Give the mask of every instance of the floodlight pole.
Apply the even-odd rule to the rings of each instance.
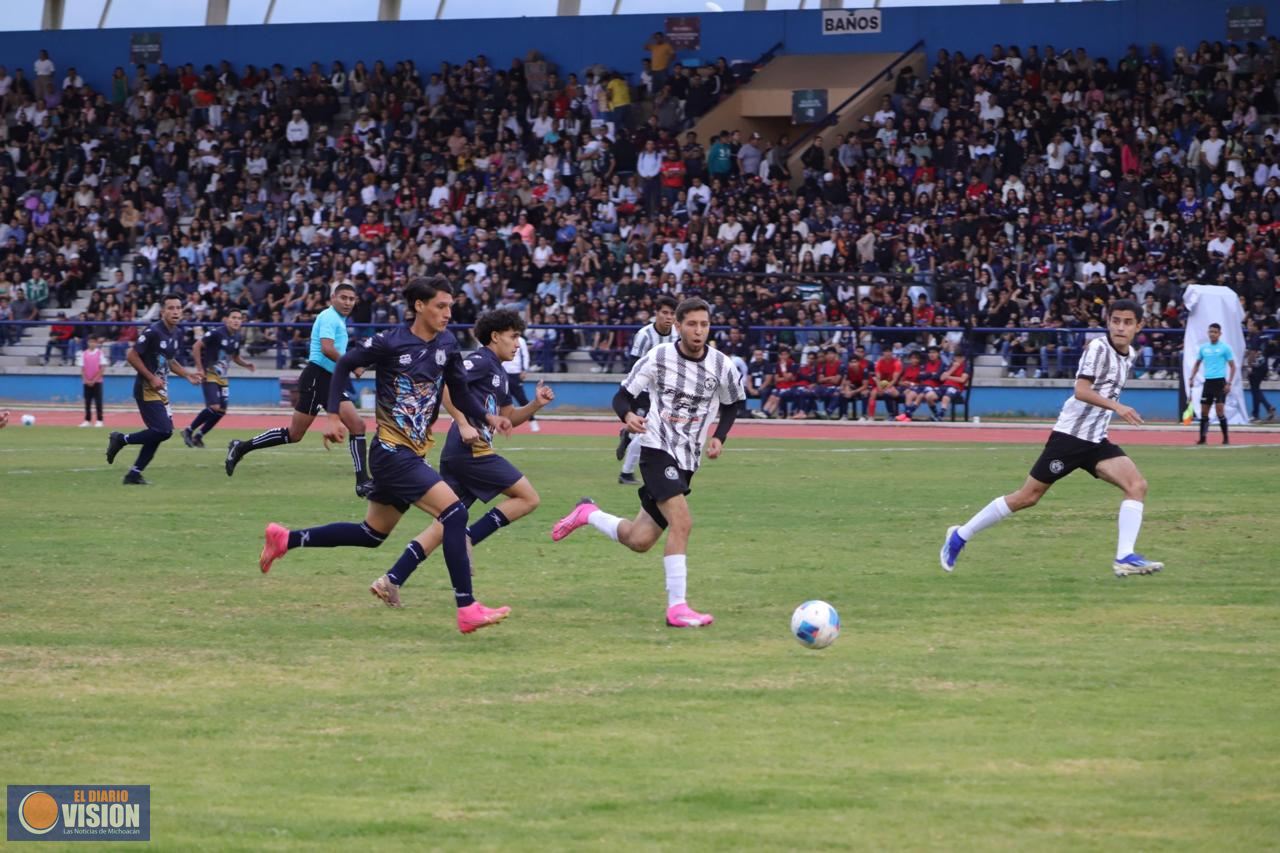
[[[399,21],[401,17],[401,0],[379,0],[378,21],[390,22]]]
[[[65,6],[65,0],[44,0],[43,7],[41,27],[42,30],[61,30],[63,25]]]
[[[112,0],[105,0],[98,24],[98,29],[104,29],[112,4]]]
[[[207,0],[206,22],[206,26],[224,26],[228,23],[229,7],[230,0]]]

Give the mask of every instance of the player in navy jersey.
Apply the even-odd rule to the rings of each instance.
[[[302,547],[380,546],[412,505],[432,515],[440,526],[444,557],[454,590],[459,631],[468,633],[506,619],[510,608],[489,609],[474,599],[467,543],[467,507],[423,457],[432,444],[431,427],[438,413],[445,384],[449,387],[454,406],[474,427],[510,431],[510,421],[498,414],[488,415],[470,390],[457,341],[447,329],[453,300],[452,289],[444,276],[412,279],[403,291],[414,316],[411,326],[396,326],[369,339],[345,353],[337,363],[329,386],[327,440],[342,442],[346,435],[339,407],[350,373],[357,368],[376,368],[376,432],[368,463],[374,478],[363,523],[336,523],[292,531],[277,523],[268,524],[259,566],[264,573],[289,550]],[[423,545],[431,528],[426,529],[411,542],[389,573],[397,577],[409,574],[424,557]]]
[[[167,378],[170,371],[195,384],[200,384],[199,373],[188,370],[177,362],[181,344],[178,327],[182,314],[182,298],[172,293],[162,298],[161,319],[144,330],[128,353],[127,360],[137,373],[134,388],[134,397],[144,424],[144,429],[127,435],[117,432],[110,433],[106,457],[108,464],[112,464],[120,450],[127,445],[139,445],[141,449],[135,462],[123,479],[126,485],[148,485],[141,473],[154,457],[159,445],[171,437],[173,430],[172,417],[167,390]]]
[[[494,449],[492,427],[475,428],[454,403],[451,391],[446,390],[444,402],[454,421],[447,434],[438,469],[444,481],[468,508],[477,500],[488,503],[501,494],[507,498],[467,528],[468,544],[477,545],[496,531],[533,512],[541,500],[527,477]],[[506,417],[513,427],[531,420],[534,414],[554,399],[553,389],[539,381],[533,400],[516,409],[512,404],[505,362],[510,362],[519,346],[525,323],[517,312],[505,308],[488,312],[479,318],[473,332],[481,348],[463,358],[467,384],[488,415]],[[417,566],[408,564],[403,572],[390,571],[373,582],[371,592],[389,606],[400,606],[399,590]],[[438,521],[408,547],[420,549],[422,561],[442,542],[443,527]]]
[[[206,406],[182,433],[185,444],[189,447],[204,447],[203,436],[213,429],[226,413],[229,396],[228,374],[231,361],[254,373],[256,367],[239,355],[243,341],[239,333],[244,321],[243,311],[235,308],[227,314],[223,324],[209,329],[192,347],[192,356],[197,375],[203,377],[202,388]]]

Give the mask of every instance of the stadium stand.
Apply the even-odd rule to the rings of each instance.
[[[938,345],[947,364],[958,349],[973,347],[973,371],[1035,377],[1067,376],[1110,300],[1131,295],[1145,306],[1142,376],[1176,376],[1186,281],[1217,281],[1237,289],[1266,375],[1274,379],[1280,201],[1279,41],[1256,44],[1203,43],[1165,55],[1155,46],[1108,59],[1077,50],[995,45],[985,56],[937,50],[931,61],[897,69],[874,110],[794,142],[699,122],[750,76],[724,61],[642,73],[635,82],[605,66],[565,70],[535,49],[499,69],[485,56],[422,70],[411,60],[254,67],[167,65],[117,70],[108,91],[94,91],[75,73],[73,57],[53,56],[54,75],[26,75],[18,56],[0,74],[4,116],[0,154],[0,319],[79,321],[70,340],[49,340],[49,325],[4,330],[3,363],[74,360],[78,342],[99,335],[117,361],[137,331],[107,323],[148,320],[162,291],[181,292],[192,323],[216,321],[235,305],[259,323],[309,324],[335,281],[353,281],[361,295],[353,320],[366,327],[402,319],[399,285],[414,275],[443,271],[459,282],[458,324],[498,304],[521,309],[534,324],[562,326],[530,331],[534,362],[546,371],[619,371],[629,332],[604,327],[644,323],[659,293],[702,295],[712,302],[723,345],[794,350],[803,366],[826,345],[846,358],[855,342],[872,358]],[[305,330],[254,326],[249,333],[248,354],[283,369],[305,352]],[[859,327],[852,333],[814,330],[827,324]]]

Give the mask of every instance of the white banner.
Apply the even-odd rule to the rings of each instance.
[[[1192,284],[1185,288],[1182,299],[1189,310],[1183,344],[1184,380],[1189,379],[1199,353],[1200,346],[1208,342],[1208,327],[1212,322],[1221,325],[1221,341],[1231,348],[1236,366],[1236,377],[1227,396],[1226,409],[1228,423],[1232,425],[1246,425],[1250,423],[1245,397],[1244,359],[1245,345],[1242,330],[1244,315],[1237,293],[1225,286]],[[1195,417],[1198,421],[1201,409],[1200,397],[1203,386],[1204,368],[1202,364],[1194,386],[1186,389],[1194,405]],[[1210,417],[1211,424],[1216,430],[1217,414],[1211,408]]]
[[[882,32],[882,12],[878,9],[867,9],[863,10],[822,10],[822,35],[846,35],[877,34]]]

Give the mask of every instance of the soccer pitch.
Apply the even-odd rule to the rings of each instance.
[[[949,577],[937,565],[942,532],[1024,478],[1037,446],[735,440],[694,479],[689,601],[718,619],[708,630],[666,629],[660,550],[634,555],[587,528],[553,544],[548,529],[582,494],[627,517],[638,508],[634,489],[618,486],[610,439],[518,435],[499,447],[535,482],[543,507],[475,549],[477,597],[514,608],[507,622],[467,637],[457,634],[443,560],[434,554],[404,589],[405,609],[388,610],[366,591],[428,519],[414,509],[381,549],[295,550],[263,577],[256,562],[266,521],[298,526],[362,518],[346,451],[323,452],[314,433],[304,445],[254,453],[228,480],[219,450],[189,451],[175,435],[148,470],[149,489],[119,484],[135,451],[104,465],[105,430],[42,427],[1,432],[0,746],[6,784],[150,784],[153,848],[250,850],[353,849],[1263,849],[1280,840],[1280,558],[1274,503],[1280,448],[1129,448],[1151,485],[1139,550],[1168,563],[1162,575],[1118,580],[1110,573],[1120,492],[1077,472],[1034,509],[982,534]],[[812,597],[837,606],[845,629],[833,648],[808,652],[787,633],[791,609]],[[211,447],[248,433],[215,431]]]

